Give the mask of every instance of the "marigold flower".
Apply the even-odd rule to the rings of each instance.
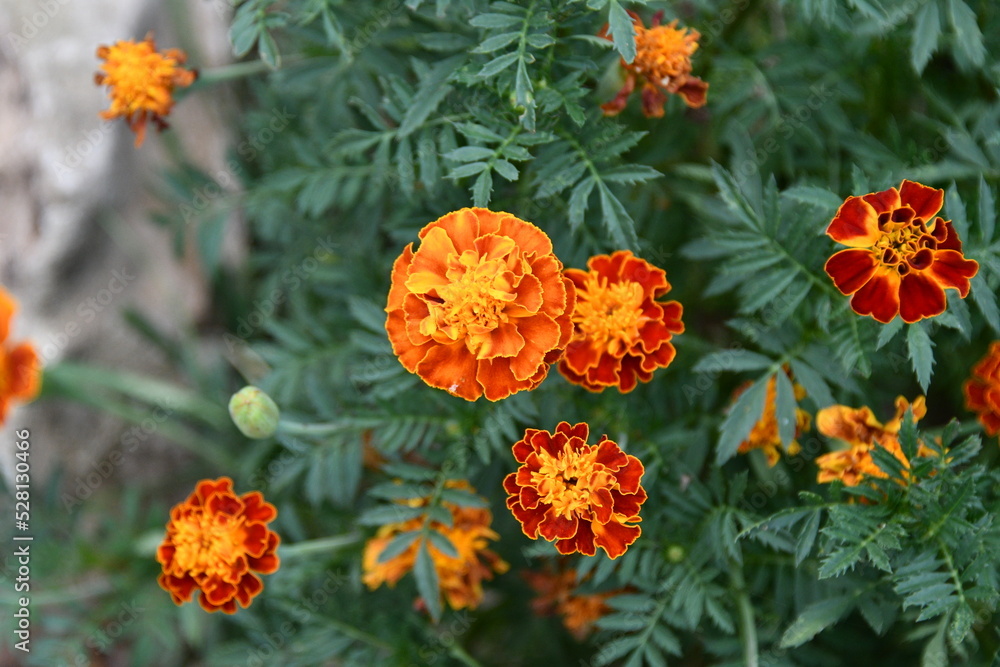
[[[777,380],[775,375],[767,384],[764,406],[761,418],[756,422],[747,438],[740,444],[738,452],[744,454],[754,449],[761,449],[765,453],[769,467],[773,467],[779,461],[782,446],[776,412]],[[811,427],[811,418],[808,412],[796,407],[796,418],[795,439]],[[797,440],[793,440],[785,450],[791,456],[797,454],[802,450]],[[795,399],[800,402],[806,395],[804,388],[795,382],[793,387]],[[753,383],[747,382],[736,390],[733,396],[734,400]]]
[[[699,108],[706,103],[709,84],[697,77],[691,75],[692,66],[691,57],[698,48],[699,31],[677,27],[677,19],[666,25],[660,25],[662,11],[655,14],[650,28],[646,28],[637,14],[629,12],[635,22],[636,56],[631,64],[621,60],[621,66],[627,71],[624,85],[613,100],[600,106],[605,115],[614,116],[622,111],[635,88],[637,78],[642,79],[642,111],[647,118],[663,116],[667,93],[680,95],[689,108]],[[606,25],[599,35],[609,39]]]
[[[874,447],[881,447],[889,451],[908,469],[910,464],[902,450],[898,438],[903,416],[911,404],[901,395],[896,400],[896,415],[884,425],[875,418],[869,407],[853,408],[841,405],[831,406],[820,410],[816,416],[817,429],[825,436],[842,440],[849,444],[849,448],[824,454],[816,459],[819,470],[817,481],[824,484],[839,478],[846,486],[856,486],[866,477],[888,478],[887,474],[881,470],[873,460],[871,454]],[[919,421],[926,413],[925,397],[919,396],[912,404],[913,421]],[[922,447],[919,456],[929,455],[931,450]]]
[[[671,290],[663,270],[633,256],[630,251],[618,251],[613,254],[592,257],[588,262],[589,272],[569,268],[563,273],[574,283],[577,298],[572,317],[573,335],[559,364],[559,371],[568,380],[595,393],[616,385],[622,393],[633,391],[638,381],[648,382],[657,368],[668,367],[677,353],[671,342],[672,335],[683,333],[682,306],[677,301],[661,302],[654,300]]]
[[[429,527],[448,538],[459,555],[453,558],[439,550],[432,541],[428,543],[428,550],[438,575],[440,589],[452,609],[476,608],[483,599],[482,581],[492,579],[494,573],[503,574],[510,566],[488,547],[488,540],[497,540],[500,536],[491,529],[492,513],[488,509],[462,506],[445,501],[441,505],[450,511],[452,518],[451,526],[432,520]],[[421,539],[414,540],[405,551],[383,562],[378,562],[381,554],[392,540],[401,533],[421,529],[425,520],[422,516],[382,526],[374,537],[367,542],[363,556],[363,581],[372,591],[385,582],[391,587],[414,567]],[[474,488],[465,481],[449,480],[445,486],[475,492]]]
[[[16,299],[0,286],[0,424],[5,420],[11,405],[14,401],[29,402],[38,396],[41,384],[40,360],[34,347],[29,342],[15,343],[8,342],[10,324],[18,307]]]
[[[971,279],[978,272],[978,263],[963,256],[961,242],[951,223],[936,215],[943,204],[944,191],[904,179],[900,188],[848,198],[841,206],[825,232],[834,240],[849,247],[836,253],[826,262],[825,269],[837,288],[845,295],[852,295],[851,306],[856,313],[871,316],[879,322],[889,323],[898,313],[907,324],[938,315],[946,309],[945,288],[956,289],[962,298],[968,295]]]
[[[420,231],[421,246],[414,252],[410,243],[394,264],[388,302],[386,327],[393,350],[407,370],[416,374],[428,384],[471,401],[483,395],[492,402],[516,392],[535,388],[545,377],[573,332],[570,317],[574,302],[572,283],[561,275],[562,265],[553,253],[551,241],[541,229],[510,214],[479,208],[466,208],[443,216]]]
[[[556,614],[562,616],[563,624],[577,640],[582,640],[593,631],[595,623],[613,610],[605,601],[623,592],[619,590],[588,594],[580,594],[576,592],[578,584],[576,570],[569,569],[559,572],[546,571],[540,572],[525,571],[522,575],[528,583],[539,595],[531,602],[534,613],[538,616]]]
[[[178,49],[169,49],[162,53],[158,52],[151,32],[143,41],[137,42],[133,40],[119,41],[111,46],[100,46],[97,50],[97,56],[106,62],[99,67],[103,71],[95,74],[95,83],[108,86],[108,96],[111,101],[110,108],[100,113],[102,118],[110,120],[120,117],[124,118],[136,136],[135,147],[141,146],[144,140],[147,122],[151,119],[160,132],[168,126],[164,118],[169,114],[174,103],[172,94],[175,88],[190,86],[195,81],[197,73],[182,67],[186,60],[186,54]]]
[[[276,549],[280,542],[279,536],[266,527],[278,514],[273,504],[265,502],[261,493],[256,491],[238,497],[233,491],[231,478],[222,477],[216,480],[202,480],[188,499],[174,507],[166,527],[166,537],[157,552],[157,560],[164,569],[158,580],[161,587],[169,592],[176,605],[189,602],[195,589],[200,589],[199,603],[204,610],[211,612],[220,610],[229,614],[236,613],[237,603],[245,609],[262,589],[264,584],[256,574],[271,574],[279,568],[279,559]]]
[[[963,385],[967,408],[977,413],[979,421],[988,435],[993,436],[1000,432],[1000,341],[994,341],[990,346],[986,355],[973,367],[971,376]]]
[[[587,444],[589,429],[587,423],[570,424],[561,421],[554,432],[527,428],[523,439],[514,444],[512,449],[515,459],[523,465],[504,479],[504,487],[508,494],[507,504],[529,538],[536,539],[540,535],[548,541],[554,541],[558,551],[563,554],[578,552],[592,557],[600,546],[612,560],[623,554],[641,533],[639,509],[648,496],[640,484],[644,468],[636,457],[624,453],[616,443],[602,436],[596,445]]]

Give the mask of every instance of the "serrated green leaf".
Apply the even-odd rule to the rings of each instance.
[[[518,180],[519,176],[519,171],[512,163],[504,159],[498,158],[493,164],[494,170],[501,176],[507,180],[512,182]]]
[[[763,413],[766,388],[770,376],[758,380],[749,388],[741,394],[731,408],[721,427],[717,450],[716,462],[720,465],[735,455],[741,442],[745,440],[754,425],[761,417]]]
[[[481,173],[485,170],[487,170],[489,165],[485,162],[479,161],[465,164],[455,168],[446,177],[452,179],[461,178]]]
[[[951,23],[956,33],[955,42],[959,51],[963,53],[972,65],[980,67],[984,64],[987,53],[983,40],[983,36],[978,24],[975,12],[962,0],[949,0],[948,4]]]
[[[624,249],[636,249],[638,245],[638,238],[634,227],[634,223],[624,206],[603,181],[598,181],[598,188],[605,225],[616,247]]]
[[[589,198],[596,184],[596,182],[592,176],[587,176],[574,187],[570,196],[568,206],[568,221],[572,229],[578,229],[583,222],[588,203]]]
[[[996,296],[989,286],[982,271],[971,279],[971,293],[973,300],[989,325],[996,333],[1000,333],[1000,308],[998,308]]]
[[[358,516],[356,522],[361,525],[380,526],[392,523],[401,522],[414,518],[422,516],[425,512],[425,508],[417,507],[410,507],[403,505],[383,505],[365,511]]]
[[[475,27],[495,29],[500,28],[506,28],[523,23],[523,18],[521,17],[508,14],[496,13],[485,13],[483,14],[478,14],[469,21],[470,25]]]
[[[451,151],[443,156],[447,159],[462,162],[469,162],[488,159],[493,157],[495,153],[494,149],[477,146],[464,146]]]
[[[838,622],[853,606],[853,596],[839,596],[815,602],[806,607],[803,611],[787,629],[780,640],[779,647],[783,649],[797,647],[807,642],[828,627]]]
[[[636,55],[635,28],[631,17],[618,0],[609,0],[608,34],[612,37],[615,47],[626,63],[632,63]]]
[[[471,52],[476,53],[490,53],[498,50],[518,39],[520,36],[520,32],[510,32],[492,36],[486,39]]]
[[[876,346],[876,350],[880,349],[890,342],[899,332],[903,326],[902,318],[897,316],[893,318],[890,322],[881,326],[878,339]]]
[[[834,400],[827,384],[823,377],[805,361],[795,359],[790,362],[792,372],[797,383],[801,384],[806,393],[819,409],[834,404]]]
[[[918,322],[908,326],[907,336],[908,350],[913,369],[925,394],[932,376],[934,361],[933,349],[934,345],[924,326]]]
[[[490,61],[484,65],[476,76],[483,78],[488,78],[494,76],[512,65],[518,58],[519,54],[515,52],[502,55]]]
[[[418,591],[425,603],[428,611],[435,623],[439,620],[442,610],[439,589],[439,578],[433,560],[430,555],[427,540],[421,542],[417,555],[413,571],[416,581]]]
[[[931,1],[925,3],[916,14],[914,29],[912,36],[911,51],[911,63],[918,74],[922,73],[933,52],[937,49],[939,39],[941,32],[941,25],[937,2]]]
[[[992,242],[995,229],[996,215],[996,208],[995,199],[992,190],[987,184],[984,178],[980,175],[979,190],[979,224],[980,238],[986,243]]]
[[[493,182],[492,171],[488,169],[481,172],[473,187],[473,196],[474,206],[486,208],[489,204],[493,187]]]
[[[782,445],[787,448],[795,438],[796,424],[796,409],[797,405],[792,384],[784,371],[780,371],[775,374],[776,380],[775,414],[779,431],[779,435]]]
[[[445,535],[435,530],[428,530],[428,536],[433,546],[444,555],[450,558],[458,558],[459,554],[457,549],[450,539]]]
[[[435,64],[421,81],[420,86],[410,103],[397,131],[397,138],[406,137],[421,126],[453,89],[445,83],[465,60],[465,56],[454,56]]]
[[[843,198],[826,189],[813,186],[795,186],[785,190],[781,194],[796,201],[813,206],[823,211],[829,212],[831,217],[836,210],[840,207],[843,202]]]
[[[698,361],[693,368],[694,372],[711,373],[717,373],[723,371],[736,372],[740,371],[763,370],[774,364],[772,359],[764,355],[749,350],[739,349],[731,349],[710,353]]]
[[[386,563],[396,557],[405,552],[421,534],[422,530],[418,529],[400,533],[390,541],[379,555],[377,561],[379,563]]]

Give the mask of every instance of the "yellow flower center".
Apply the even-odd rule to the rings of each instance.
[[[920,270],[929,267],[933,260],[933,251],[936,247],[936,240],[927,230],[922,221],[913,220],[913,211],[906,206],[889,213],[884,213],[879,216],[879,226],[883,234],[874,244],[873,251],[880,264],[885,267],[895,268],[900,275],[905,275],[912,269]]]
[[[635,71],[643,74],[651,81],[663,87],[667,87],[675,77],[689,74],[691,70],[690,56],[698,49],[698,33],[689,33],[687,28],[676,29],[677,20],[669,24],[648,28],[636,25],[636,42],[637,54],[631,66]]]
[[[540,467],[538,471],[532,473],[532,483],[536,488],[542,502],[550,504],[558,515],[570,519],[574,514],[588,518],[592,504],[591,495],[600,489],[609,488],[614,482],[612,475],[600,464],[596,463],[598,447],[588,446],[576,452],[571,451],[567,443],[559,456],[553,456],[544,450],[538,452]]]
[[[177,569],[195,575],[199,574],[224,576],[230,573],[233,565],[238,558],[246,553],[244,545],[245,532],[243,519],[224,514],[209,514],[202,511],[195,511],[178,521],[174,522],[176,532],[172,537],[172,542],[175,548],[173,563]]]
[[[162,114],[167,113],[172,102],[171,95],[178,63],[176,59],[156,52],[148,41],[138,42],[122,41],[108,48],[105,64],[101,67],[106,73],[101,83],[112,88],[111,95],[117,108],[111,110],[131,114],[145,110],[153,111]]]
[[[575,325],[600,349],[606,349],[612,356],[630,348],[639,339],[639,327],[648,319],[642,315],[643,290],[640,284],[633,282],[620,282],[608,285],[607,280],[592,272],[587,278],[586,289],[578,291],[578,299],[572,319]]]

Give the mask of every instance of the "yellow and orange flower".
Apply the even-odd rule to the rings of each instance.
[[[111,107],[100,114],[103,119],[124,118],[136,136],[135,147],[141,146],[144,141],[147,123],[151,120],[161,131],[168,126],[164,119],[170,112],[174,103],[173,96],[174,89],[191,85],[197,77],[197,72],[182,67],[186,60],[186,54],[178,49],[169,49],[163,53],[157,52],[155,42],[150,32],[143,41],[137,42],[133,40],[119,41],[111,46],[100,46],[97,50],[97,56],[104,61],[95,77],[96,84],[107,86]]]
[[[195,589],[200,589],[199,603],[207,612],[221,611],[230,614],[237,612],[237,603],[245,609],[263,588],[263,583],[257,575],[274,573],[280,564],[276,549],[280,542],[280,537],[266,526],[277,516],[276,507],[265,501],[261,493],[256,491],[238,497],[233,491],[231,478],[223,477],[216,480],[201,480],[188,499],[174,507],[166,527],[166,537],[157,552],[157,560],[164,569],[158,580],[161,587],[168,591],[176,605],[190,601]]]
[[[466,208],[443,216],[420,230],[421,246],[414,252],[410,243],[394,264],[388,302],[386,327],[393,350],[407,370],[416,374],[429,385],[471,401],[483,396],[493,402],[522,390],[531,390],[541,383],[571,337],[574,294],[572,284],[561,274],[563,266],[553,253],[551,241],[541,229],[510,214],[479,208]]]
[[[944,191],[904,179],[900,188],[848,198],[841,206],[826,232],[832,239],[849,247],[836,253],[826,262],[825,269],[840,292],[851,296],[851,308],[860,315],[870,315],[879,322],[889,323],[898,313],[907,324],[941,314],[947,308],[945,289],[955,289],[963,299],[969,294],[971,278],[978,272],[978,262],[964,258],[961,242],[951,223],[937,215],[943,203]]]
[[[866,477],[888,478],[887,474],[880,469],[872,458],[871,452],[876,447],[884,448],[894,455],[906,469],[911,465],[902,451],[898,437],[904,413],[911,404],[900,395],[896,400],[896,412],[893,418],[884,425],[876,419],[870,407],[852,408],[841,405],[830,406],[819,411],[816,417],[817,430],[825,436],[838,439],[848,443],[848,448],[824,454],[816,459],[819,470],[817,482],[827,483],[839,478],[846,486],[856,486]],[[912,402],[913,421],[918,421],[926,415],[925,397],[921,396]],[[922,445],[919,451],[919,456],[929,456],[933,451]]]
[[[747,453],[755,449],[763,450],[770,468],[776,465],[781,456],[782,446],[776,412],[777,380],[775,375],[769,381],[767,385],[763,412],[761,418],[756,422],[746,440],[741,443],[738,449],[739,453]],[[811,427],[811,417],[808,412],[796,406],[796,418],[795,439],[784,450],[790,455],[798,454],[802,449],[796,439]],[[801,401],[806,395],[804,388],[795,382],[793,388],[796,400]],[[753,383],[747,382],[736,390],[733,396],[734,400]]]
[[[41,373],[39,357],[34,347],[28,342],[14,343],[8,341],[12,320],[18,307],[16,299],[0,286],[0,424],[4,421],[13,401],[28,402],[37,397],[41,386]]]
[[[510,566],[488,547],[489,540],[498,540],[500,536],[491,529],[492,515],[489,509],[460,506],[446,501],[441,505],[451,512],[452,526],[431,520],[429,528],[447,537],[457,551],[457,557],[452,557],[439,550],[432,541],[428,543],[428,550],[438,575],[440,589],[452,609],[476,608],[483,599],[482,581],[493,579],[493,573],[503,574]],[[363,582],[372,590],[385,583],[392,587],[414,567],[421,539],[416,539],[401,553],[380,563],[380,556],[391,541],[402,532],[422,530],[425,520],[424,516],[382,526],[374,537],[367,542],[363,556]],[[449,480],[445,486],[475,493],[475,489],[464,480]],[[425,501],[418,501],[417,506],[426,505]]]
[[[637,78],[644,81],[641,93],[643,114],[647,117],[663,117],[667,93],[680,95],[689,108],[699,108],[706,103],[709,84],[697,77],[691,75],[692,68],[691,57],[698,48],[699,33],[695,30],[677,27],[677,19],[666,25],[660,25],[662,11],[654,15],[651,28],[646,28],[637,14],[629,12],[635,23],[636,56],[631,64],[621,60],[621,66],[626,72],[626,78],[623,86],[612,101],[600,106],[606,116],[614,116],[622,111],[635,88]],[[606,25],[599,36],[609,39]]]
[[[682,306],[677,301],[659,302],[655,300],[671,289],[664,271],[633,255],[630,251],[618,251],[610,255],[594,256],[588,262],[589,271],[568,269],[563,273],[574,283],[577,298],[572,317],[573,335],[559,364],[559,371],[567,380],[597,393],[615,385],[624,393],[632,391],[639,381],[648,382],[657,368],[667,367],[674,359],[676,351],[671,341],[673,335],[683,333]]]
[[[574,568],[559,572],[547,571],[527,571],[523,573],[525,580],[539,595],[530,603],[536,615],[543,616],[555,613],[562,616],[563,624],[577,640],[582,640],[593,631],[595,623],[613,610],[607,605],[606,600],[623,592],[619,590],[588,594],[577,594],[577,576]]]
[[[972,369],[972,375],[963,385],[967,408],[977,413],[979,421],[988,435],[993,436],[1000,432],[1000,341],[994,341],[990,346],[988,352]]]
[[[561,421],[554,432],[527,428],[523,439],[513,445],[514,458],[523,465],[504,479],[504,487],[508,494],[507,504],[529,538],[536,539],[540,535],[548,541],[554,541],[558,551],[563,554],[578,552],[592,557],[600,546],[612,560],[622,555],[641,534],[639,510],[647,495],[640,482],[645,469],[636,457],[624,453],[616,443],[602,436],[596,445],[586,444],[590,429],[586,423],[570,424]]]

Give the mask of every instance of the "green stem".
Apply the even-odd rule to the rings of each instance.
[[[393,646],[370,634],[364,632],[348,624],[329,618],[325,618],[324,623],[335,629],[342,634],[356,640],[386,651],[391,651]]]
[[[758,644],[754,612],[743,574],[742,565],[731,560],[730,565],[730,579],[736,594],[739,617],[739,624],[740,634],[743,650],[743,664],[747,667],[758,667],[759,663],[758,652]]]
[[[335,551],[356,543],[362,538],[359,533],[350,533],[334,536],[280,546],[280,558],[286,559],[330,551]]]
[[[481,664],[465,651],[466,650],[457,643],[454,643],[450,650],[450,655],[469,667],[482,667]]]

